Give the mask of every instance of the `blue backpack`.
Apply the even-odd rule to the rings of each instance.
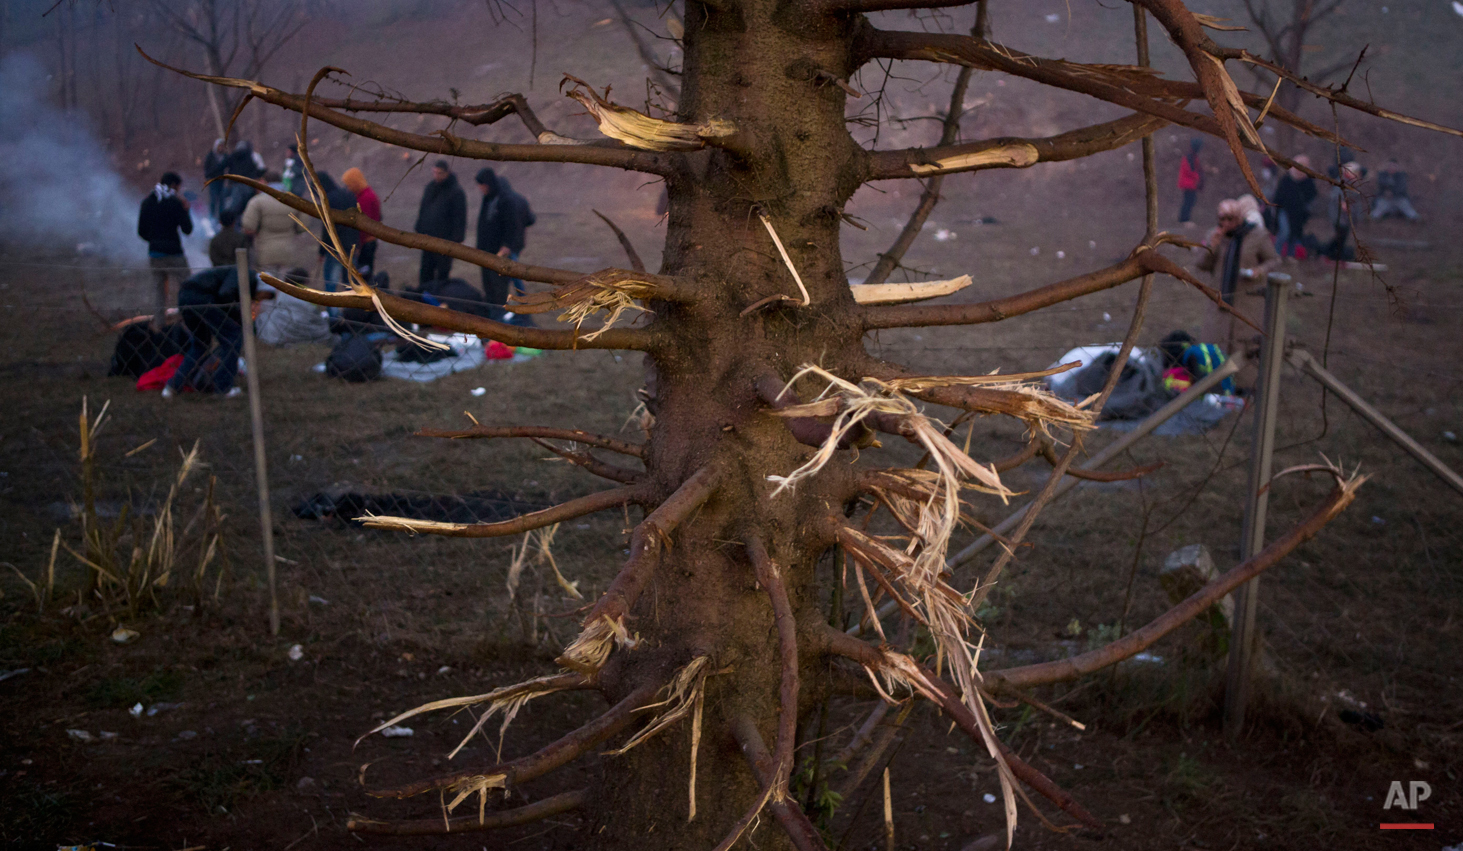
[[[1224,364],[1225,357],[1222,351],[1217,345],[1210,343],[1195,343],[1186,348],[1178,361],[1196,380],[1207,375]],[[1220,382],[1219,391],[1227,395],[1234,395],[1235,389],[1233,375]]]

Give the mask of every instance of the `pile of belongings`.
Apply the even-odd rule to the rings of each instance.
[[[1192,383],[1222,365],[1226,359],[1217,345],[1195,341],[1187,332],[1175,331],[1153,348],[1134,347],[1113,391],[1099,417],[1100,425],[1118,430],[1128,430],[1189,388]],[[1076,361],[1082,363],[1080,367],[1047,377],[1048,388],[1060,398],[1075,403],[1101,392],[1114,366],[1121,347],[1118,343],[1077,347],[1064,354],[1053,363],[1053,367]],[[1156,435],[1203,434],[1230,413],[1242,409],[1245,402],[1236,393],[1233,377],[1227,377],[1216,387],[1217,392],[1207,393],[1156,429]]]

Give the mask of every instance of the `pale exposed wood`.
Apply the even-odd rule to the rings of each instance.
[[[963,275],[953,279],[913,283],[857,284],[850,286],[855,300],[859,305],[877,305],[906,303],[925,300],[950,295],[971,285],[973,279],[968,275]]]

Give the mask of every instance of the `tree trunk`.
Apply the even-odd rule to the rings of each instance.
[[[755,0],[729,13],[693,1],[687,8],[682,120],[726,119],[736,123],[735,153],[715,148],[690,157],[690,169],[668,180],[669,218],[662,273],[694,280],[705,299],[694,307],[656,303],[675,342],[647,361],[649,409],[655,418],[648,446],[649,474],[668,492],[713,457],[731,463],[715,498],[675,531],[673,544],[628,623],[649,647],[680,648],[681,662],[711,651],[701,746],[696,820],[688,823],[690,725],[683,723],[608,763],[608,776],[590,807],[580,847],[654,849],[714,848],[755,800],[760,790],[730,732],[730,718],[750,716],[771,746],[779,712],[779,643],[766,593],[757,586],[742,540],[759,533],[784,576],[800,624],[820,620],[813,574],[818,557],[832,542],[826,519],[854,492],[851,473],[835,463],[817,477],[773,498],[767,476],[793,471],[808,455],[781,423],[765,415],[753,386],[761,373],[784,380],[803,363],[820,363],[852,375],[862,351],[838,241],[841,211],[860,181],[864,156],[845,128],[843,91],[815,76],[815,66],[845,78],[850,71],[850,35],[843,26],[777,15],[777,0]],[[773,305],[742,318],[745,306],[778,293],[800,299],[799,289],[758,216],[759,208],[768,216],[816,304],[830,305],[813,315],[797,306]],[[765,812],[751,841],[758,847],[782,847],[788,838]],[[810,706],[822,684],[805,681],[802,704]],[[804,673],[819,670],[808,648],[800,646]]]

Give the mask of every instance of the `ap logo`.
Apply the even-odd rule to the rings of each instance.
[[[1431,796],[1431,786],[1426,781],[1409,781],[1404,789],[1403,781],[1392,781],[1384,803],[1384,809],[1390,810],[1395,806],[1405,810],[1416,811],[1420,803]],[[1416,829],[1429,830],[1435,828],[1432,823],[1384,824],[1379,825],[1384,830],[1399,830]]]

